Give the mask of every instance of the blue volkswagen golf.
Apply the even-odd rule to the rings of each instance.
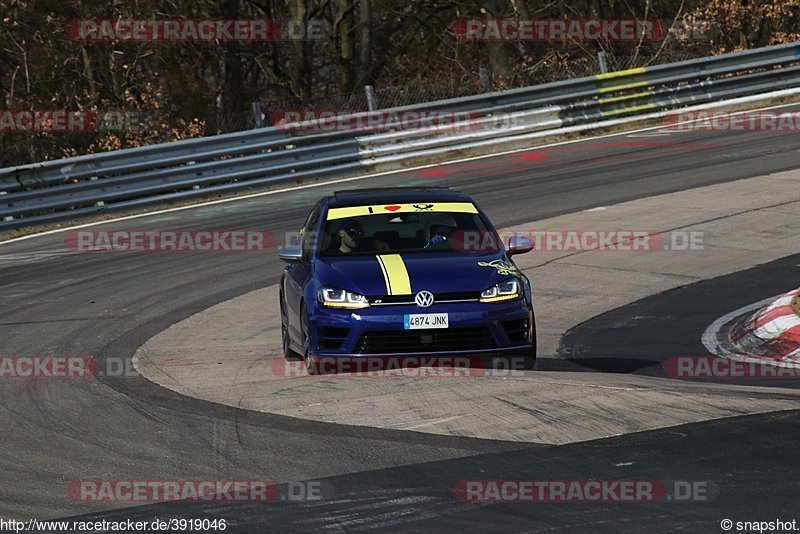
[[[283,354],[304,359],[310,373],[327,372],[320,367],[321,360],[430,356],[510,357],[519,368],[532,369],[536,358],[536,338],[530,283],[511,260],[513,255],[531,251],[534,243],[525,237],[512,237],[504,245],[483,211],[464,193],[447,189],[417,188],[387,188],[339,192],[321,199],[312,209],[301,232],[298,245],[281,249],[278,256],[287,263],[280,285]]]

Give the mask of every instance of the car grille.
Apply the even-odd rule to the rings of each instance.
[[[409,295],[376,295],[367,297],[371,305],[387,305],[414,304],[414,300],[415,294]],[[480,296],[480,292],[472,291],[468,292],[434,293],[434,303],[444,303],[458,301],[478,301]]]
[[[368,354],[383,354],[454,351],[464,351],[496,348],[496,343],[488,328],[454,328],[454,329],[402,331],[386,331],[366,332],[360,339],[355,349],[355,353]]]

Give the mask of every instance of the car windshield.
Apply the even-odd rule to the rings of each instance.
[[[351,216],[327,220],[322,238],[318,244],[321,256],[366,255],[382,253],[417,252],[433,253],[448,252],[483,252],[500,250],[496,232],[489,228],[477,212],[416,211],[412,212],[385,213]]]

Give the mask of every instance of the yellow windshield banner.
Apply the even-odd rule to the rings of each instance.
[[[402,257],[398,254],[385,254],[376,256],[384,277],[385,282],[388,295],[408,295],[412,294],[410,281],[408,273]]]
[[[351,207],[333,208],[329,209],[327,215],[327,220],[335,220],[361,216],[400,213],[405,213],[414,212],[421,213],[426,212],[431,213],[440,212],[463,213],[478,213],[476,207],[471,202],[441,202],[435,203],[394,204],[382,205],[356,206]]]

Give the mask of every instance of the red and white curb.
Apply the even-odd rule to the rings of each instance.
[[[794,361],[800,359],[800,318],[790,305],[796,296],[800,294],[800,288],[782,295],[738,325],[731,333],[731,340],[733,344],[747,353],[758,357],[767,358],[779,361]]]
[[[747,306],[717,319],[703,334],[703,342],[707,349],[714,354],[739,360],[761,362],[770,361],[776,365],[796,367],[800,362],[800,317],[793,310],[791,304],[794,298],[800,294],[800,288]],[[736,317],[743,315],[752,310],[756,310],[732,328],[726,344],[723,340],[725,336],[720,335],[721,328]]]

